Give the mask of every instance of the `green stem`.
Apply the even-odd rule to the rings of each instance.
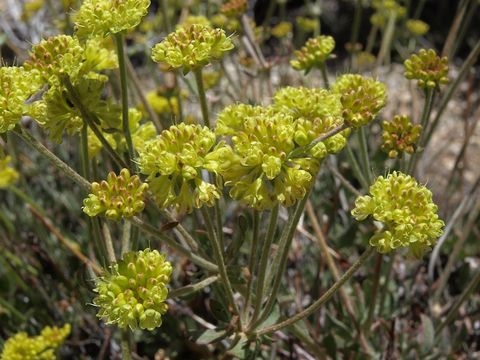
[[[117,54],[119,66],[121,85],[122,114],[122,125],[127,145],[129,157],[128,162],[138,173],[138,169],[135,160],[135,154],[130,129],[129,119],[128,96],[127,70],[126,72],[125,58],[124,38],[122,32],[115,34],[115,39],[117,47]]]
[[[280,287],[283,276],[287,263],[289,250],[294,237],[297,225],[303,212],[310,193],[310,191],[308,191],[303,198],[297,205],[294,212],[290,217],[288,222],[285,226],[279,243],[278,250],[267,277],[267,284],[270,283],[273,277],[273,281],[272,290],[265,306],[263,313],[255,323],[253,323],[252,328],[255,328],[266,320],[272,310],[276,300]]]
[[[123,225],[122,241],[121,254],[123,258],[123,255],[131,250],[131,224],[129,221],[125,221]]]
[[[325,88],[328,89],[330,88],[330,86],[327,74],[326,65],[324,62],[320,68]]]
[[[232,307],[233,312],[237,315],[239,315],[239,311],[237,306],[235,302],[233,289],[229,280],[225,264],[222,250],[216,233],[214,227],[211,217],[208,211],[205,207],[202,207],[201,210],[205,223],[213,251],[215,259],[217,263],[220,279],[225,289],[229,302]]]
[[[247,283],[247,292],[245,301],[244,316],[248,316],[249,309],[251,300],[251,296],[253,289],[253,277],[255,273],[256,261],[258,258],[257,250],[258,252],[258,246],[260,215],[258,211],[254,209],[253,212],[253,227],[252,246],[250,252],[248,267],[249,271],[249,277]]]
[[[364,168],[363,169],[363,173],[368,183],[372,183],[373,179],[372,171],[369,158],[367,142],[365,130],[364,126],[360,127],[357,134],[360,146],[361,163]]]
[[[381,65],[386,57],[390,52],[392,41],[395,29],[396,17],[396,12],[392,12],[389,16],[387,26],[383,37],[376,64],[377,67]]]
[[[122,359],[125,360],[130,360],[132,359],[131,352],[131,346],[130,331],[127,327],[127,329],[122,329],[121,332],[121,339]]]
[[[427,89],[426,92],[426,97],[422,114],[421,121],[422,130],[422,134],[418,143],[418,150],[423,152],[425,144],[425,139],[428,126],[428,122],[432,108],[435,93],[434,89]],[[410,158],[407,168],[407,173],[412,175],[415,170],[418,158],[418,152],[414,152]]]
[[[371,296],[369,306],[367,318],[365,322],[364,328],[367,335],[370,331],[371,324],[375,313],[379,285],[381,272],[381,268],[383,261],[383,254],[378,253],[377,256],[376,263],[374,271],[375,275],[373,285],[371,292]]]
[[[365,190],[368,190],[369,186],[369,185],[368,181],[364,178],[364,176],[356,159],[349,144],[347,142],[346,150],[347,148],[347,155],[350,161],[350,164],[355,175]]]
[[[395,262],[395,254],[396,253],[392,252],[390,258],[390,260],[387,266],[384,283],[382,284],[382,288],[380,292],[379,308],[378,312],[379,316],[382,316],[385,303],[386,296],[388,295],[389,291],[388,286],[389,288],[390,279],[392,275],[394,262]]]
[[[255,335],[259,336],[280,330],[293,324],[307,317],[315,312],[335,294],[338,289],[352,277],[355,273],[368,259],[375,251],[374,247],[369,247],[351,267],[346,271],[344,275],[323,294],[320,298],[307,308],[290,318],[286,320],[265,328],[259,330],[254,333]]]
[[[203,69],[199,68],[195,70],[194,71],[195,78],[197,86],[199,98],[204,125],[210,128],[210,122],[209,118],[207,102],[206,95],[204,87],[202,74],[202,70]]]
[[[271,212],[269,224],[267,232],[262,248],[259,265],[255,296],[254,311],[252,317],[248,326],[248,328],[255,323],[259,316],[263,300],[263,296],[265,287],[265,281],[270,251],[273,241],[277,225],[278,216],[279,210],[279,206],[275,205]]]

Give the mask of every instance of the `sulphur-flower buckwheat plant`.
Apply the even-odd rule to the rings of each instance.
[[[5,156],[4,158],[0,158],[0,189],[6,188],[16,182],[19,177],[18,173],[15,169],[10,166],[12,160],[10,156]]]
[[[293,68],[297,70],[302,70],[308,73],[313,68],[322,68],[325,64],[325,62],[330,56],[335,47],[335,42],[333,38],[334,37],[321,35],[317,37],[309,39],[301,49],[294,52],[295,59],[290,62]]]
[[[392,121],[382,121],[383,132],[382,137],[383,139],[382,150],[386,152],[391,158],[395,158],[400,154],[404,152],[409,154],[413,154],[415,150],[415,145],[420,135],[422,129],[421,125],[416,125],[412,124],[410,117],[405,115],[396,115]]]
[[[370,245],[375,247],[381,253],[387,253],[401,247],[409,248],[411,253],[417,258],[421,258],[426,250],[430,248],[435,244],[437,239],[443,232],[444,222],[438,217],[437,207],[432,200],[432,193],[425,186],[419,185],[413,177],[399,172],[394,172],[385,177],[379,176],[369,190],[370,195],[361,196],[357,198],[352,214],[357,220],[361,221],[371,216],[377,221],[383,224],[383,228],[370,239]]]
[[[96,280],[97,284],[94,290],[97,294],[93,302],[99,309],[97,316],[109,324],[115,324],[122,328],[153,330],[162,325],[162,316],[168,309],[166,302],[168,291],[167,287],[172,271],[172,266],[166,259],[164,255],[155,250],[147,249],[136,252],[127,252],[121,260],[111,266],[111,270]]]
[[[99,183],[93,182],[91,186],[91,193],[84,201],[83,211],[90,216],[95,216],[104,213],[107,218],[115,220],[122,218],[129,218],[139,213],[143,210],[145,205],[144,200],[148,184],[141,182],[140,178],[136,175],[131,175],[128,169],[122,169],[118,176],[112,172],[109,173],[107,179]]]
[[[0,358],[2,360],[57,360],[56,351],[69,335],[71,330],[71,324],[67,324],[60,328],[46,326],[38,336],[29,337],[26,332],[21,332],[8,339],[5,343]]]
[[[119,33],[123,31],[135,28],[140,22],[143,17],[147,15],[150,4],[150,0],[84,0],[81,7],[75,15],[75,28],[77,36],[81,37],[104,36]]]
[[[405,78],[412,80],[417,80],[418,86],[424,89],[432,89],[439,88],[440,85],[448,83],[448,73],[449,69],[447,57],[439,57],[433,49],[426,50],[422,48],[417,54],[413,54],[409,59],[405,60],[404,64],[405,68]]]
[[[152,58],[155,62],[166,63],[170,68],[175,69],[182,68],[185,75],[192,70],[200,69],[209,63],[219,60],[224,56],[226,52],[230,51],[234,46],[230,38],[226,36],[222,29],[212,29],[211,27],[198,24],[194,24],[187,28],[181,28],[170,34],[161,42],[155,45],[152,50]]]
[[[13,129],[23,116],[28,114],[29,106],[25,102],[40,89],[41,83],[39,77],[40,74],[36,71],[29,71],[22,67],[0,67],[0,133],[4,133]]]
[[[144,148],[139,155],[139,166],[142,173],[148,175],[147,181],[158,205],[162,208],[167,208],[174,205],[180,213],[189,213],[195,208],[200,208],[204,205],[212,207],[219,198],[221,194],[219,189],[216,185],[204,180],[202,174],[203,169],[214,173],[219,165],[215,159],[216,153],[223,147],[222,143],[215,147],[216,138],[214,133],[206,127],[181,123],[164,131],[154,139],[146,143]]]
[[[374,79],[355,74],[346,74],[337,78],[336,82],[332,86],[332,91],[340,95],[343,109],[342,114],[345,122],[354,128],[366,125],[373,120],[380,111],[386,105],[386,86],[382,83]]]

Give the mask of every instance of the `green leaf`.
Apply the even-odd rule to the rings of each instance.
[[[228,311],[223,305],[223,304],[218,301],[214,299],[210,299],[209,304],[212,315],[218,320],[227,323],[230,321],[230,315]]]
[[[224,338],[227,334],[227,330],[209,329],[204,332],[198,337],[196,341],[198,344],[205,345],[215,342],[219,341]]]
[[[434,342],[434,328],[432,320],[427,316],[425,314],[421,314],[421,318],[423,333],[423,340],[421,344],[422,350],[425,353],[429,351],[433,348]]]

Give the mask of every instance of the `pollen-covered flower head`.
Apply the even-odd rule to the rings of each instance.
[[[228,107],[219,115],[217,134],[222,135],[232,135],[233,148],[227,147],[218,153],[219,169],[226,186],[230,187],[230,196],[249,206],[259,210],[269,209],[278,204],[290,206],[305,196],[319,167],[319,161],[309,157],[289,158],[290,153],[295,147],[294,137],[295,133],[294,118],[290,115],[270,108],[256,107],[241,104]]]
[[[7,340],[4,345],[3,350],[0,356],[1,360],[57,360],[56,351],[70,334],[71,328],[70,324],[66,324],[61,328],[48,326],[43,329],[40,335],[29,337],[27,333],[23,332],[18,333]]]
[[[345,122],[349,125],[355,128],[365,125],[372,121],[375,117],[385,105],[386,101],[386,86],[382,83],[371,78],[356,74],[346,74],[339,77],[332,86],[332,92],[340,95],[343,110],[342,114]]]
[[[11,160],[12,160],[10,156],[6,156],[3,158],[0,157],[0,189],[6,188],[7,187],[15,182],[16,182],[19,177],[18,173],[15,169],[10,166]]]
[[[406,21],[405,25],[409,32],[415,36],[422,36],[426,34],[429,30],[429,25],[423,21],[422,20],[414,19],[410,19]]]
[[[248,5],[247,0],[229,0],[221,5],[220,10],[221,14],[231,18],[236,18],[240,17],[247,11],[247,7]]]
[[[13,129],[20,120],[22,116],[27,114],[29,106],[25,102],[40,89],[41,83],[38,72],[34,71],[29,71],[22,67],[0,67],[0,134]]]
[[[388,153],[389,157],[394,158],[398,156],[401,153],[405,152],[411,155],[415,150],[415,145],[420,135],[422,129],[421,125],[416,125],[412,124],[410,117],[405,115],[396,115],[392,121],[383,121],[382,125],[383,129],[382,139],[383,138],[382,150]]]
[[[162,325],[162,316],[168,309],[166,302],[168,291],[167,287],[172,271],[172,267],[165,257],[156,250],[146,249],[142,251],[125,253],[121,260],[111,266],[110,271],[97,280],[95,291],[98,295],[94,298],[93,302],[99,309],[97,316],[109,324],[115,324],[123,328],[152,330]]]
[[[115,34],[123,31],[135,28],[140,22],[143,17],[147,15],[150,4],[150,0],[84,0],[82,5],[75,15],[75,25],[76,35],[80,37],[106,36],[111,34]]]
[[[220,197],[220,191],[217,185],[208,182],[202,173],[207,172],[216,172],[218,165],[217,161],[210,158],[225,145],[221,144],[216,145],[216,136],[209,128],[196,125],[189,125],[182,123],[165,130],[154,139],[146,143],[138,158],[140,171],[148,176],[147,181],[158,205],[163,209],[174,205],[180,213],[189,213],[195,208],[199,208],[205,205],[211,207]]]
[[[435,244],[437,239],[443,233],[444,222],[438,218],[437,207],[432,200],[432,193],[425,186],[419,185],[413,177],[399,172],[394,172],[385,177],[379,176],[369,190],[370,195],[361,196],[357,198],[352,214],[359,222],[370,216],[375,220],[382,223],[383,228],[370,239],[370,245],[375,247],[382,254],[401,247],[408,247],[413,255],[420,259],[424,252]]]
[[[167,64],[170,68],[175,69],[182,68],[185,75],[191,70],[195,70],[203,67],[209,63],[221,59],[225,53],[232,49],[234,46],[230,38],[226,36],[222,29],[214,29],[208,26],[198,24],[194,24],[187,28],[178,28],[175,32],[171,33],[161,42],[155,45],[152,50],[152,58],[155,62]]]
[[[99,183],[93,182],[91,186],[91,192],[84,201],[83,211],[90,216],[95,216],[104,212],[107,218],[117,220],[121,218],[126,218],[134,216],[143,210],[145,206],[144,200],[148,184],[142,183],[137,175],[131,175],[128,169],[122,169],[118,176],[112,172],[109,173],[107,179]]]
[[[335,47],[335,42],[333,38],[334,37],[321,35],[317,37],[309,39],[301,49],[294,52],[295,59],[290,62],[293,68],[297,70],[304,70],[306,74],[313,68],[319,68],[323,67],[325,62],[330,56]]]
[[[439,57],[433,49],[426,50],[421,48],[417,54],[414,54],[404,62],[405,70],[405,78],[412,80],[418,80],[418,87],[425,89],[430,89],[439,88],[440,85],[448,83],[448,57]]]

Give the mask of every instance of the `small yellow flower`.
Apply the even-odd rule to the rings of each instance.
[[[382,150],[388,153],[389,157],[393,158],[397,157],[400,153],[405,152],[411,155],[415,150],[415,144],[420,135],[422,129],[421,125],[413,125],[410,118],[411,117],[396,115],[392,121],[383,121],[382,125],[383,127],[383,133],[382,137],[383,139]]]
[[[406,26],[409,32],[414,35],[417,36],[422,36],[426,34],[429,30],[429,25],[421,20],[415,19],[410,19],[406,21]]]
[[[162,325],[162,316],[168,309],[166,302],[168,291],[167,287],[172,271],[172,267],[165,257],[156,250],[145,249],[141,251],[126,253],[121,260],[111,266],[111,271],[97,280],[97,284],[94,290],[98,294],[92,302],[100,308],[97,316],[109,324],[117,324],[120,328],[141,329],[152,330]]]
[[[333,38],[334,37],[321,35],[317,37],[309,39],[301,49],[294,52],[296,58],[290,62],[293,68],[297,70],[304,70],[306,74],[313,68],[321,68],[330,56],[335,47],[335,42]]]
[[[408,247],[413,255],[420,258],[426,250],[432,247],[443,232],[444,222],[438,218],[437,207],[432,200],[432,194],[425,186],[419,185],[415,179],[408,175],[398,172],[394,172],[385,177],[379,176],[369,190],[370,195],[361,196],[357,198],[352,214],[359,222],[371,215],[376,221],[383,223],[383,228],[370,239],[370,245],[375,247],[381,253],[386,253],[401,247]]]
[[[283,38],[292,33],[292,25],[290,22],[282,21],[272,28],[271,33],[274,37],[281,38]]]
[[[181,28],[170,34],[161,42],[155,45],[152,50],[152,59],[156,62],[167,64],[171,69],[177,69],[182,68],[185,75],[191,70],[195,70],[203,67],[209,63],[219,60],[230,50],[234,47],[231,39],[226,36],[224,31],[220,29],[213,29],[207,26],[195,24],[187,28]]]
[[[10,156],[7,156],[2,159],[0,159],[0,189],[2,189],[6,188],[16,182],[19,177],[18,173],[14,168],[10,167],[11,160],[12,160]]]
[[[3,350],[0,356],[0,360],[56,360],[57,358],[55,354],[56,350],[59,348],[70,333],[71,329],[70,324],[66,324],[62,328],[52,327],[46,327],[42,330],[41,334],[37,336],[29,337],[27,333],[23,332],[18,333],[6,341],[4,345]]]
[[[76,35],[80,37],[84,37],[105,36],[118,33],[127,30],[135,28],[140,22],[143,17],[147,15],[150,4],[150,0],[84,0],[82,5],[75,15],[75,25]]]
[[[84,201],[82,210],[88,215],[92,217],[102,213],[108,218],[115,220],[131,217],[141,212],[145,206],[144,200],[148,184],[142,183],[137,175],[131,176],[129,170],[123,168],[118,176],[114,173],[110,172],[105,182],[105,180],[100,183],[93,182],[91,186],[91,192]]]
[[[385,106],[386,100],[386,86],[382,83],[371,78],[365,77],[355,74],[346,74],[339,77],[335,83],[331,87],[333,92],[340,95],[343,109],[343,117],[346,123],[355,128],[366,125],[374,119],[381,109]]]
[[[414,54],[404,62],[405,70],[405,78],[413,80],[418,80],[418,87],[425,89],[430,89],[439,88],[440,85],[448,83],[448,57],[439,57],[433,49],[426,50],[422,48],[417,54]]]

